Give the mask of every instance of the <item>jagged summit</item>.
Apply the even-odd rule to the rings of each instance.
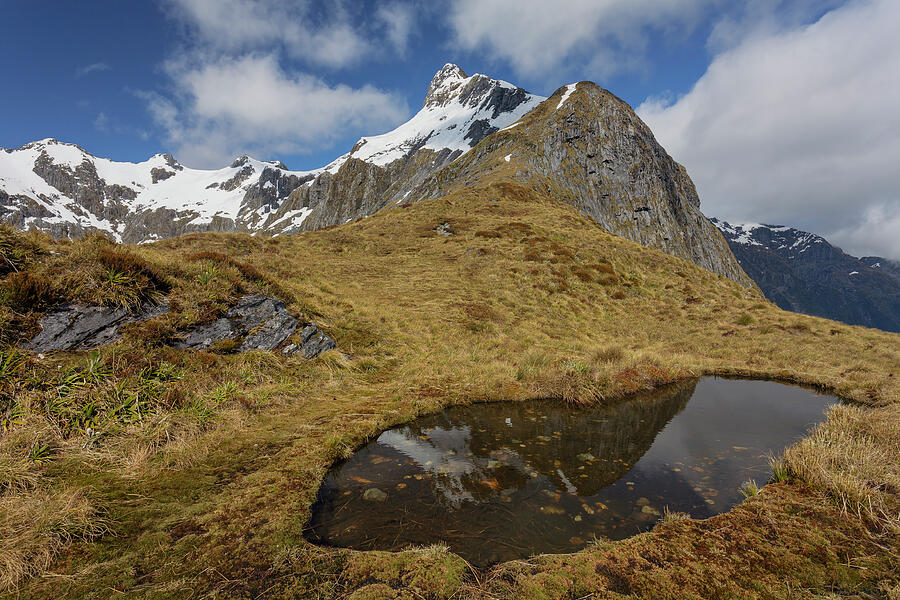
[[[412,119],[390,132],[380,135],[361,138],[348,157],[383,166],[405,157],[422,148],[438,151],[448,149],[452,152],[464,153],[487,135],[515,122],[545,99],[507,82],[478,74],[468,76],[459,66],[448,63],[432,79],[422,108]]]
[[[451,93],[461,85],[469,76],[458,66],[451,63],[446,63],[434,76],[430,84],[425,98],[423,103],[423,107],[436,106],[441,105]]]
[[[779,252],[788,258],[795,258],[800,254],[808,251],[813,247],[826,245],[830,246],[826,240],[818,235],[782,225],[777,225],[753,223],[731,223],[712,217],[711,222],[717,226],[730,243],[748,246],[757,246],[770,250]]]

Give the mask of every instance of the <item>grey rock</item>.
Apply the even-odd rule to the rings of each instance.
[[[213,344],[226,340],[241,340],[238,351],[262,350],[269,351],[277,349],[296,331],[299,325],[299,319],[288,312],[284,303],[276,298],[259,295],[248,295],[243,297],[223,316],[210,323],[203,324],[183,333],[182,339],[174,345],[178,349],[209,349]],[[282,353],[287,356],[299,354],[305,358],[313,358],[326,351],[336,347],[334,340],[321,331],[313,322],[304,327],[298,335],[298,343],[290,343],[282,349]]]
[[[157,305],[146,306],[136,311],[118,307],[91,306],[80,304],[64,305],[49,312],[41,321],[41,331],[30,341],[21,346],[25,349],[38,352],[58,350],[86,350],[110,343],[120,338],[119,327],[124,324],[143,321],[166,314],[169,308],[167,302]]]
[[[289,314],[283,302],[275,298],[259,295],[248,295],[243,297],[223,316],[210,323],[199,325],[186,333],[174,347],[184,349],[206,349],[219,341],[243,338],[239,351],[256,350],[273,350],[286,340],[297,328],[297,319]]]
[[[308,359],[313,358],[324,352],[335,348],[336,344],[334,340],[319,330],[315,323],[311,323],[302,330],[299,336],[300,340],[299,347],[299,351],[303,357]]]

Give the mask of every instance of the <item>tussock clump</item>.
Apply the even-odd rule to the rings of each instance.
[[[11,494],[0,496],[0,530],[3,534],[0,538],[0,590],[10,591],[24,578],[44,571],[62,547],[74,539],[93,540],[110,531],[109,523],[81,489],[67,489],[57,493],[45,492],[22,494]]]
[[[7,276],[0,286],[0,300],[6,306],[19,313],[25,313],[44,309],[52,304],[57,296],[52,283],[49,278],[27,272],[16,272]]]
[[[228,266],[234,268],[241,276],[247,280],[268,288],[281,299],[289,302],[293,298],[289,293],[272,278],[266,275],[256,267],[250,264],[237,260],[230,256],[220,252],[212,251],[202,251],[189,254],[186,258],[190,261],[195,262],[201,262],[205,261],[218,265]]]
[[[624,351],[619,346],[608,346],[597,348],[592,355],[592,360],[596,363],[613,363],[621,361],[624,357]]]
[[[900,532],[900,443],[900,404],[893,404],[885,407],[867,409],[846,405],[836,405],[830,409],[826,421],[816,426],[808,436],[786,451],[784,458],[791,474],[822,489],[833,496],[846,511],[889,529],[896,534]]]
[[[36,232],[24,234],[7,225],[0,225],[0,278],[10,273],[21,271],[26,268],[28,264],[36,260],[38,256],[44,254],[47,236]]]

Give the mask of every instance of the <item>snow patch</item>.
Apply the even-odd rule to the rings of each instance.
[[[569,97],[575,90],[578,84],[570,84],[566,86],[566,90],[562,96],[555,110],[559,110]]]

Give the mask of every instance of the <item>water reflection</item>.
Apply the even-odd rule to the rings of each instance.
[[[767,382],[708,379],[684,384],[612,406],[577,409],[551,402],[497,403],[453,408],[386,432],[329,473],[320,490],[306,534],[314,542],[365,549],[393,549],[442,541],[476,565],[524,557],[540,552],[563,552],[577,550],[594,537],[623,538],[651,527],[666,507],[702,518],[728,509],[741,499],[737,488],[743,480],[768,478],[766,454],[779,451],[823,417],[823,408],[834,400],[804,389]]]

